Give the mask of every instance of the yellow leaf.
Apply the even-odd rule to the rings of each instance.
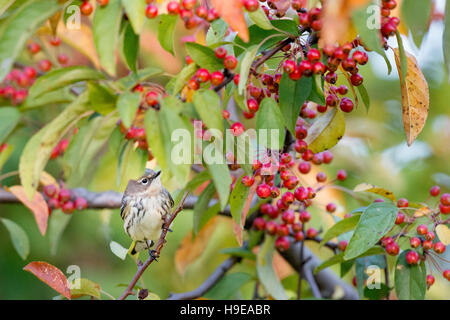
[[[415,217],[421,217],[427,215],[433,211],[430,208],[426,207],[423,207],[419,208],[419,209],[415,211],[414,216]]]
[[[56,36],[57,34],[57,30],[60,19],[62,15],[62,10],[58,11],[52,16],[49,19],[50,28],[51,28],[53,36]]]
[[[439,224],[436,228],[435,230],[437,235],[438,235],[440,241],[445,245],[449,245],[450,243],[450,230],[447,226],[443,224]]]
[[[356,186],[353,191],[356,192],[368,192],[377,194],[387,198],[395,202],[396,198],[394,194],[390,191],[383,188],[377,187],[373,185],[365,183],[361,183]]]
[[[404,82],[402,76],[400,59],[398,49],[395,49],[395,58],[399,75],[400,75],[402,102],[403,124],[406,135],[408,147],[412,144],[424,127],[428,115],[429,107],[429,92],[428,85],[424,76],[419,68],[415,57],[405,52],[407,59],[407,74]]]
[[[56,187],[57,193],[59,193],[59,185],[54,177],[47,173],[48,172],[43,171],[41,174],[40,179],[40,183],[42,186],[53,185]]]
[[[240,38],[245,42],[249,42],[249,34],[247,26],[245,20],[242,1],[240,0],[211,0],[212,5],[218,12],[221,17],[230,27],[233,31],[237,32]]]

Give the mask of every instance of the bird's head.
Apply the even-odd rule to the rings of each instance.
[[[161,171],[156,172],[150,169],[146,169],[145,174],[136,180],[129,180],[127,187],[125,191],[125,194],[145,197],[154,196],[158,195],[161,192],[162,186],[160,178]]]

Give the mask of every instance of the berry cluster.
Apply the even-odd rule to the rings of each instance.
[[[52,210],[61,209],[64,213],[68,214],[72,214],[76,210],[81,211],[86,209],[88,204],[85,198],[79,197],[74,197],[68,189],[60,188],[59,190],[54,184],[49,184],[44,187],[43,192],[47,198],[47,202],[49,210],[49,216],[52,212]]]
[[[391,11],[397,7],[397,4],[395,0],[382,0],[381,17],[381,33],[383,37],[383,45],[386,45],[386,42],[389,37],[395,35],[397,28],[400,23],[400,19],[397,17],[390,17]]]
[[[0,99],[5,99],[10,101],[14,105],[18,105],[22,104],[25,100],[28,94],[28,90],[34,82],[36,80],[37,74],[36,70],[32,67],[26,65],[23,69],[13,68],[7,75],[4,80],[0,85]]]

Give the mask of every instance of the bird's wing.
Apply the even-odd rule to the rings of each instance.
[[[164,191],[167,193],[169,200],[170,207],[173,208],[174,204],[174,202],[173,198],[172,198],[170,193],[166,190]]]
[[[128,214],[130,210],[130,208],[131,207],[127,206],[127,198],[125,197],[123,197],[121,202],[121,206],[120,211],[121,217],[124,221],[125,218]]]

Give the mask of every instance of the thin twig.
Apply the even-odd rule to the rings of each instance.
[[[119,298],[119,300],[125,300],[128,296],[133,294],[132,290],[147,268],[154,260],[156,256],[156,258],[160,256],[160,253],[166,241],[165,239],[168,232],[168,228],[176,217],[183,209],[183,205],[188,195],[187,191],[178,205],[174,210],[172,214],[166,222],[165,221],[166,228],[163,228],[158,242],[156,246],[154,256],[150,255],[148,259],[146,260],[144,264],[140,265],[135,275],[125,291]]]

